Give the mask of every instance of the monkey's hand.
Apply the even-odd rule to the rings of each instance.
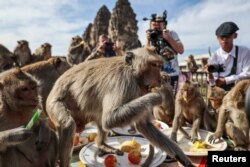
[[[32,131],[23,127],[18,127],[18,128],[7,130],[0,133],[0,144],[6,145],[7,146],[19,144],[24,142],[28,140],[32,135],[33,134]]]
[[[214,143],[216,140],[221,138],[222,137],[222,133],[220,132],[215,132],[215,133],[210,136],[209,136],[208,140],[210,143]]]
[[[172,132],[170,137],[171,139],[172,140],[176,142],[177,144],[177,133],[173,132]]]
[[[43,149],[41,148],[46,148],[48,145],[50,141],[51,133],[51,132],[47,125],[44,121],[41,121],[39,125],[38,126],[39,129],[35,144],[36,144],[36,149],[39,151]]]

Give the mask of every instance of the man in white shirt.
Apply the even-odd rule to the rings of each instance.
[[[209,84],[212,86],[218,86],[228,91],[233,87],[235,82],[241,80],[250,78],[250,52],[249,48],[242,46],[238,46],[233,44],[233,40],[237,38],[237,34],[236,31],[239,30],[238,26],[233,22],[224,22],[217,28],[215,33],[220,46],[220,48],[209,58],[207,67]]]
[[[152,18],[150,22],[150,29],[146,31],[147,41],[147,45],[150,46],[154,46],[156,47],[156,51],[161,55],[164,61],[163,67],[163,71],[167,72],[170,77],[170,82],[173,88],[173,94],[175,95],[177,91],[178,85],[179,75],[180,71],[177,56],[178,54],[182,54],[184,51],[184,47],[178,35],[174,30],[170,30],[167,28],[166,11],[164,11],[163,16],[158,16],[155,14],[152,15]],[[155,38],[155,33],[153,32],[161,33],[157,35],[157,38]]]

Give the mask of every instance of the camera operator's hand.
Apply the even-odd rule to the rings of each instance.
[[[104,53],[105,52],[105,48],[107,41],[105,40],[101,42],[100,42],[97,48],[97,51]]]
[[[167,40],[168,42],[171,37],[172,39],[171,35],[170,35],[168,30],[166,29],[165,28],[162,32],[163,38]]]
[[[219,77],[216,81],[216,85],[220,87],[224,86],[225,84],[226,86],[226,82],[225,78],[221,77]]]

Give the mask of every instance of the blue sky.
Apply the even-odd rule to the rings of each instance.
[[[6,46],[9,50],[13,51],[17,40],[24,39],[28,40],[32,51],[43,43],[48,42],[53,45],[52,50],[52,55],[66,55],[71,37],[77,35],[82,35],[87,25],[94,20],[96,13],[104,3],[112,13],[116,0],[45,0],[41,1],[27,0],[0,0],[0,43]],[[249,31],[250,23],[250,0],[160,0],[130,0],[131,5],[137,16],[139,30],[138,33],[141,42],[145,44],[145,32],[149,24],[147,21],[142,21],[142,17],[149,17],[153,13],[161,14],[166,9],[168,12],[168,29],[172,29],[177,32],[184,45],[185,49],[184,54],[179,56],[181,62],[188,54],[207,54],[210,46],[212,53],[218,47],[218,43],[214,34],[215,30],[222,22],[229,21],[234,21],[240,28],[238,37],[234,42],[240,45],[244,45],[250,48],[250,35]]]

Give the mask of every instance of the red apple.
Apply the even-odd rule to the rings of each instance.
[[[116,156],[111,154],[112,155],[109,155],[105,158],[104,163],[105,167],[116,167],[117,163],[117,161]]]
[[[132,150],[128,153],[128,160],[133,164],[134,164],[138,165],[140,162],[142,158],[141,153],[139,150],[134,149]]]

